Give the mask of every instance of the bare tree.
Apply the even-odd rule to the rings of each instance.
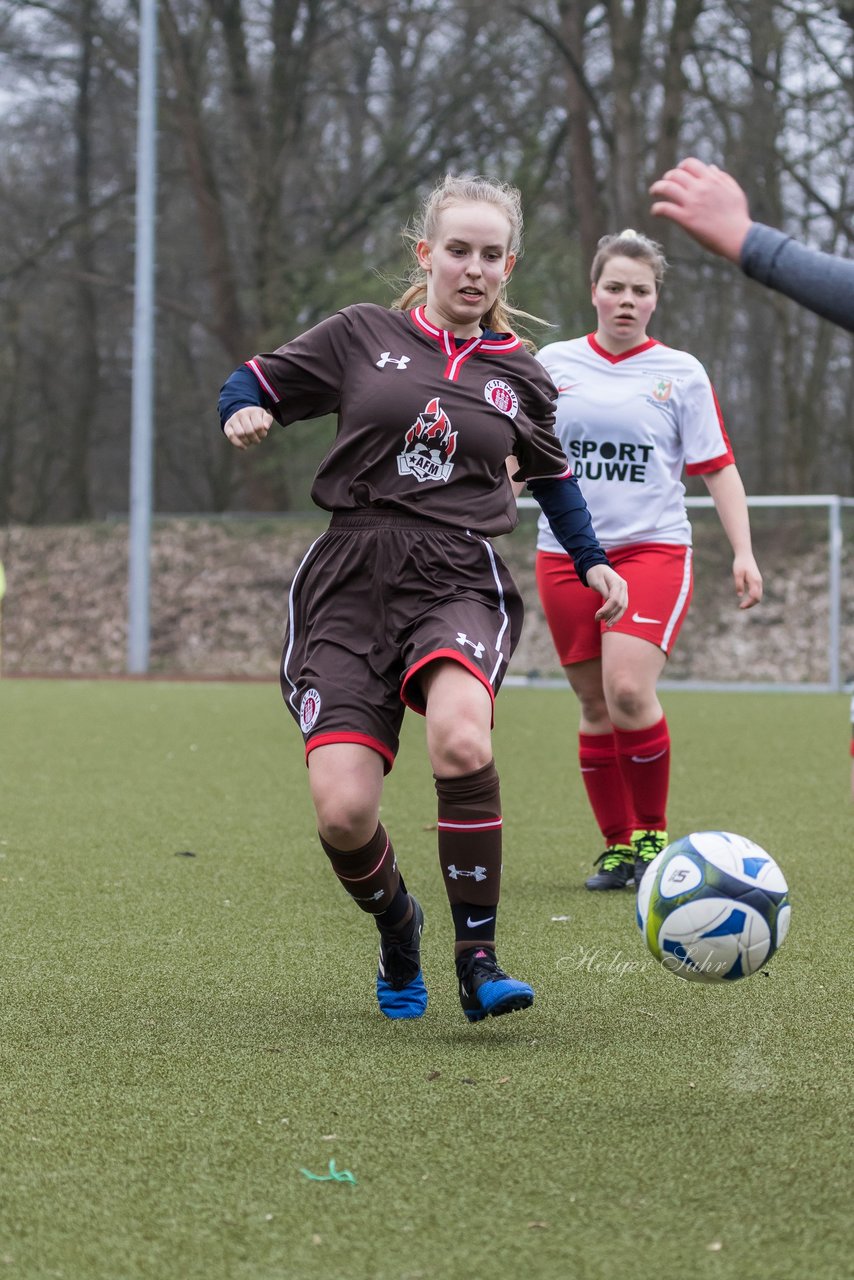
[[[157,261],[156,502],[161,511],[304,506],[314,466],[335,427],[330,421],[295,425],[247,460],[225,447],[215,428],[217,388],[240,359],[278,344],[340,306],[356,300],[390,301],[408,268],[399,231],[424,192],[446,170],[488,171],[520,185],[526,208],[526,256],[512,283],[515,301],[556,326],[533,335],[576,334],[590,321],[588,266],[599,236],[631,224],[664,240],[672,266],[656,317],[657,337],[697,352],[718,386],[746,479],[753,490],[825,488],[852,482],[850,395],[853,356],[847,338],[704,253],[673,227],[650,221],[647,190],[651,179],[687,152],[725,164],[750,192],[754,215],[832,252],[850,252],[854,235],[854,17],[850,0],[824,6],[816,0],[472,0],[159,0],[160,28]],[[0,521],[84,518],[126,509],[129,446],[138,13],[136,0],[0,0],[0,70],[7,88],[0,156],[0,362]]]
[[[76,275],[75,279],[78,352],[78,374],[69,404],[66,467],[64,482],[70,518],[89,519],[93,510],[90,493],[90,445],[99,390],[100,359],[98,345],[98,320],[94,223],[92,211],[92,91],[94,39],[98,23],[97,0],[79,0],[79,49],[74,116],[74,228],[72,241]]]

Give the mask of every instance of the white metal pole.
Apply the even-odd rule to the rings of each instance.
[[[829,521],[829,683],[832,691],[837,692],[842,689],[841,660],[841,590],[842,540],[841,507],[839,496],[831,494],[828,514]]]
[[[138,111],[137,130],[135,261],[130,482],[128,609],[128,672],[143,675],[149,666],[150,623],[149,610],[151,515],[152,507],[154,314],[156,154],[157,0],[140,0]]]

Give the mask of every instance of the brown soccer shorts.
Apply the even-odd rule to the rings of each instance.
[[[370,746],[383,757],[387,773],[394,763],[406,705],[423,715],[425,708],[418,672],[437,658],[457,660],[480,679],[494,700],[521,634],[524,605],[507,567],[485,537],[409,514],[366,509],[334,515],[327,531],[309,548],[294,577],[289,595],[288,620],[281,669],[281,685],[286,704],[305,735],[306,757],[315,746],[350,741]]]

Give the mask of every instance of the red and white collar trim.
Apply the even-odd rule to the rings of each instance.
[[[410,317],[415,325],[439,344],[448,358],[444,376],[451,380],[456,380],[462,365],[477,349],[490,353],[512,351],[522,346],[521,339],[511,333],[499,338],[488,339],[475,335],[458,348],[454,335],[449,331],[438,327],[427,319],[422,305],[410,311]]]
[[[453,351],[466,351],[467,346],[458,348],[455,339],[449,329],[440,329],[425,316],[424,307],[420,306],[409,312],[413,322],[425,333],[441,343],[448,355]],[[521,347],[522,339],[516,337],[516,333],[508,333],[499,338],[481,338],[479,334],[468,340],[486,351],[515,351],[516,347]]]
[[[616,364],[640,354],[658,345],[663,345],[657,339],[649,338],[643,343],[622,353],[616,355],[605,350],[598,342],[594,333],[586,335],[588,343],[595,353],[612,364]]]

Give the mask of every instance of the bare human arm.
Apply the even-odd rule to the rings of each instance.
[[[760,602],[763,592],[762,576],[753,554],[748,511],[744,487],[739,473],[735,465],[729,465],[717,471],[703,475],[703,479],[712,498],[719,518],[733,551],[733,576],[740,609],[748,609]]]

